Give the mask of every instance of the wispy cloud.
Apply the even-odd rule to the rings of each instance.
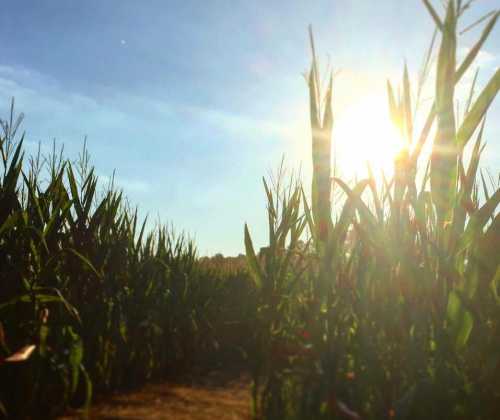
[[[250,115],[214,108],[194,106],[187,104],[176,104],[175,108],[167,102],[129,93],[103,89],[102,94],[98,96],[92,96],[77,92],[68,91],[51,78],[25,68],[9,66],[0,66],[0,112],[5,115],[10,104],[10,98],[15,97],[18,110],[25,113],[36,128],[35,135],[40,136],[42,141],[56,137],[65,142],[75,140],[80,144],[85,135],[102,137],[99,133],[115,132],[115,138],[132,127],[141,127],[144,135],[157,136],[159,126],[172,128],[171,123],[181,126],[184,119],[221,131],[235,139],[264,139],[283,135],[288,128],[274,118],[264,119]],[[137,137],[137,133],[130,132],[131,139]]]
[[[217,109],[193,107],[186,107],[185,110],[195,118],[200,120],[208,125],[224,131],[236,140],[261,139],[267,139],[270,137],[275,137],[284,135],[287,127],[272,119],[261,119],[248,115],[240,114]]]
[[[116,187],[125,191],[127,194],[132,193],[138,193],[143,194],[152,192],[153,187],[151,183],[143,179],[138,178],[134,178],[122,177],[118,176],[113,178],[107,175],[98,174],[99,183],[103,188],[107,188],[112,184]]]
[[[35,155],[39,150],[43,158],[53,153],[53,139],[56,139],[56,154],[64,145],[65,156],[73,160],[77,159],[83,145],[83,141],[87,133],[92,142],[91,155],[99,158],[101,164],[98,169],[101,186],[109,184],[110,177],[104,174],[111,174],[117,165],[116,157],[120,159],[124,167],[118,167],[118,173],[114,181],[115,185],[131,195],[150,193],[153,185],[145,179],[134,175],[130,169],[134,160],[132,140],[161,135],[157,131],[159,121],[168,119],[172,114],[170,104],[126,93],[111,93],[105,98],[96,98],[77,92],[68,91],[50,78],[36,72],[21,67],[7,66],[0,66],[0,117],[4,118],[8,116],[11,97],[15,98],[17,112],[22,112],[27,116],[23,127],[28,133],[24,146],[28,155]],[[128,149],[131,154],[122,153]]]

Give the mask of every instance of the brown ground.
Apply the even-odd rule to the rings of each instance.
[[[64,416],[60,420],[93,419],[110,420],[114,419],[141,420],[155,420],[164,419],[187,420],[235,420],[250,419],[250,408],[251,404],[249,388],[250,380],[247,375],[233,376],[229,377],[220,373],[211,373],[195,378],[191,377],[182,381],[148,385],[138,391],[115,395],[95,404],[86,417],[76,414]]]

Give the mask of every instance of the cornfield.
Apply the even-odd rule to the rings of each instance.
[[[85,148],[77,163],[72,163],[56,152],[45,158],[39,154],[24,164],[22,136],[16,137],[21,118],[15,119],[13,107],[10,118],[4,122],[0,145],[3,167],[0,189],[0,271],[2,280],[0,288],[0,373],[0,411],[10,418],[48,418],[61,413],[67,406],[88,408],[93,394],[136,385],[152,379],[180,373],[194,363],[215,364],[222,356],[240,358],[239,341],[225,340],[219,336],[222,330],[230,337],[234,328],[226,325],[233,323],[238,328],[252,310],[245,265],[218,264],[200,261],[193,240],[162,225],[149,234],[145,232],[146,220],[139,222],[137,212],[128,206],[122,194],[112,186],[100,192],[97,179]]]
[[[248,226],[244,226],[245,261],[198,257],[195,242],[165,225],[151,230],[113,184],[103,190],[85,148],[75,163],[55,151],[49,156],[23,157],[22,115],[16,119],[13,105],[0,137],[3,172],[0,184],[0,414],[7,418],[53,418],[71,407],[86,411],[93,396],[186,372],[193,365],[213,366],[230,358],[250,369],[253,381],[251,392],[254,419],[492,419],[500,417],[500,248],[499,183],[480,170],[486,114],[500,88],[500,68],[477,94],[476,76],[462,114],[455,107],[457,85],[471,67],[499,19],[500,11],[491,12],[471,27],[483,26],[480,37],[461,62],[457,62],[458,24],[474,1],[448,0],[442,17],[428,0],[422,1],[436,27],[419,82],[413,86],[406,65],[399,89],[387,82],[388,105],[392,121],[406,145],[394,161],[394,175],[380,184],[371,170],[367,178],[353,184],[339,178],[332,144],[334,84],[331,76],[324,90],[311,36],[313,59],[307,79],[308,84],[313,172],[310,199],[298,178],[287,180],[282,167],[275,179],[264,180],[270,241],[257,253]],[[437,39],[433,104],[423,111],[419,103],[424,76],[430,74]],[[420,128],[414,115],[425,111],[424,124]],[[421,150],[432,141],[432,151],[428,160]]]
[[[332,77],[322,97],[319,72],[312,42],[313,62],[308,77],[313,164],[312,197],[310,203],[299,184],[291,182],[288,188],[265,188],[268,198],[269,242],[264,259],[256,255],[248,229],[245,225],[246,254],[259,297],[257,351],[253,359],[253,396],[255,417],[270,419],[385,419],[491,419],[500,417],[500,247],[499,183],[488,183],[478,168],[485,143],[483,136],[486,113],[500,88],[499,68],[477,96],[474,82],[462,117],[455,110],[455,87],[474,61],[498,19],[500,12],[494,10],[479,22],[485,24],[480,37],[461,63],[457,63],[457,23],[473,2],[448,1],[445,16],[441,18],[429,1],[422,1],[436,25],[441,40],[437,53],[434,101],[420,130],[415,126],[413,98],[420,96],[421,83],[412,91],[408,68],[404,68],[402,85],[397,91],[389,81],[387,87],[389,112],[405,144],[394,163],[394,176],[379,187],[373,173],[353,186],[336,177],[332,145]],[[434,134],[430,162],[422,162],[421,150]],[[428,74],[435,37],[424,61],[422,74]],[[300,240],[306,230],[310,239],[305,248]],[[473,150],[467,160],[463,151],[470,142]],[[340,191],[344,202],[330,202]]]

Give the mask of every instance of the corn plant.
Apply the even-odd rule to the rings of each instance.
[[[87,409],[93,393],[103,393],[184,372],[196,365],[216,365],[222,363],[223,351],[248,353],[251,343],[225,335],[223,327],[225,321],[238,327],[247,320],[234,311],[233,304],[252,313],[251,289],[246,269],[229,270],[205,265],[199,260],[194,241],[164,225],[148,231],[146,220],[141,221],[136,210],[129,205],[123,193],[112,185],[102,191],[86,147],[75,163],[54,150],[50,156],[35,155],[26,162],[23,152],[23,136],[17,132],[23,117],[15,118],[12,106],[10,119],[2,123],[0,142],[3,170],[0,180],[0,365],[0,416],[11,418],[53,418],[69,407]],[[246,286],[247,293],[228,294],[236,285]]]
[[[293,338],[293,346],[282,352],[283,364],[273,363],[273,352],[264,350],[257,358],[260,367],[270,363],[273,368],[262,369],[253,381],[261,393],[254,392],[254,400],[260,405],[256,415],[265,418],[396,418],[400,419],[435,418],[493,418],[498,415],[500,396],[497,390],[500,365],[497,353],[499,308],[498,206],[500,191],[498,184],[489,187],[478,171],[484,140],[485,115],[500,87],[500,72],[498,68],[480,93],[475,95],[473,85],[462,120],[455,114],[455,86],[470,67],[495,25],[500,13],[495,10],[480,21],[486,23],[479,39],[460,64],[456,63],[457,25],[472,2],[448,1],[443,19],[428,0],[424,4],[435,23],[441,40],[437,55],[435,98],[421,131],[414,124],[415,107],[408,70],[405,65],[400,96],[388,82],[388,102],[391,119],[399,128],[406,146],[395,160],[394,175],[380,190],[371,171],[368,178],[352,186],[331,175],[330,160],[331,84],[326,90],[323,122],[320,117],[321,100],[314,49],[309,84],[313,158],[313,191],[311,209],[304,193],[301,202],[286,203],[292,213],[302,205],[303,215],[315,246],[302,252],[307,267],[305,272],[291,271],[299,274],[298,287],[293,289],[294,310],[281,319],[281,330],[294,329],[304,332]],[[331,187],[320,187],[324,178],[345,192],[345,203],[335,218],[325,209],[331,209]],[[247,257],[255,278],[273,278],[278,270],[267,273],[257,259],[246,233]],[[423,146],[434,131],[435,135],[429,163],[422,166],[419,160]],[[424,61],[423,75],[428,74],[434,39]],[[471,156],[466,167],[464,149],[475,135]],[[291,229],[297,222],[293,220],[281,230]],[[275,303],[275,312],[283,305],[283,298]],[[419,81],[416,98],[422,88]],[[328,156],[328,168],[322,159]],[[272,340],[268,334],[268,349]]]

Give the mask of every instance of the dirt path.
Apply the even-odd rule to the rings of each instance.
[[[181,382],[148,385],[138,391],[111,396],[102,403],[97,403],[91,410],[87,417],[75,415],[69,415],[61,418],[61,420],[74,420],[83,418],[109,420],[113,419],[142,420],[172,419],[179,420],[235,420],[250,419],[250,408],[251,404],[249,388],[250,380],[245,374],[235,378],[227,378],[218,373],[211,373],[201,378],[185,380]]]

